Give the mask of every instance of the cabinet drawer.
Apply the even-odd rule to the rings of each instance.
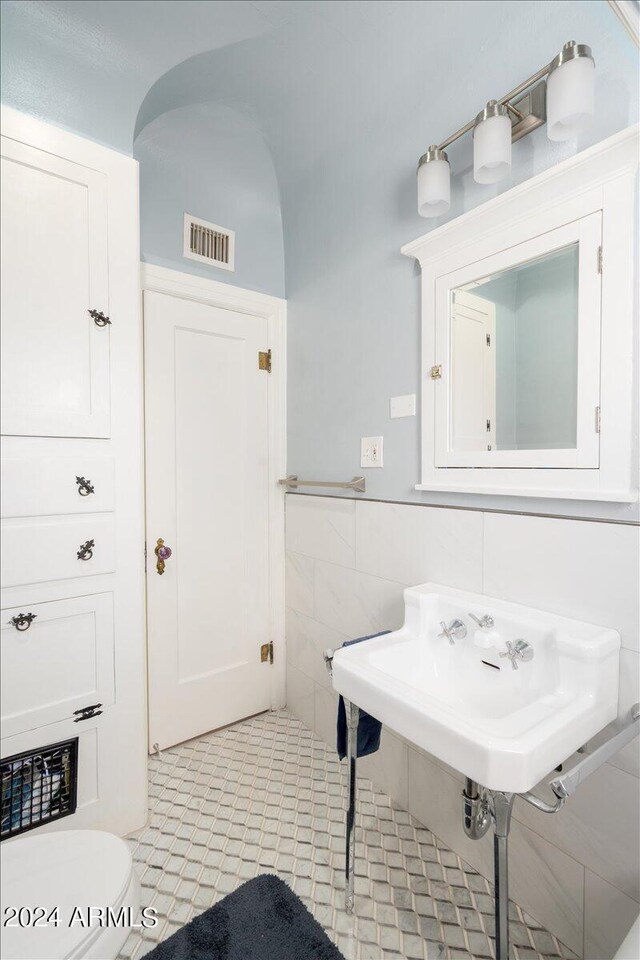
[[[114,510],[114,464],[112,458],[95,458],[76,456],[60,458],[45,457],[3,458],[1,467],[2,475],[2,517],[25,517],[55,515],[83,514]]]
[[[111,573],[115,567],[114,526],[113,516],[108,514],[92,515],[80,518],[71,518],[6,520],[2,521],[2,586],[6,588],[42,582]],[[83,560],[77,556],[83,546],[90,545],[92,555]]]
[[[3,737],[13,736],[44,725],[67,719],[74,719],[74,711],[99,703],[104,708],[114,702],[114,659],[113,600],[111,592],[3,610],[0,649]],[[34,616],[26,627],[24,617]],[[12,621],[12,617],[19,621],[17,627]]]

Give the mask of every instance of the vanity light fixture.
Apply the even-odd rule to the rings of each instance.
[[[547,130],[549,139],[553,141],[562,141],[570,139],[582,131],[590,124],[594,111],[595,64],[589,46],[573,43],[566,44],[559,55],[551,62],[547,82]]]
[[[512,128],[508,108],[492,99],[476,117],[473,132],[474,178],[477,183],[494,183],[504,178],[509,173],[511,166]]]
[[[417,173],[418,211],[422,217],[435,218],[445,214],[450,206],[450,167],[445,148],[473,129],[474,147],[474,179],[479,183],[495,183],[507,176],[511,168],[511,144],[546,122],[549,139],[556,141],[571,139],[588,126],[594,113],[594,85],[595,65],[590,47],[570,40],[554,59],[499,100],[490,100],[478,115],[438,145],[431,145],[419,161]]]
[[[450,207],[450,170],[447,153],[433,144],[420,159],[417,172],[418,192],[418,210],[421,216],[432,218],[442,216]]]

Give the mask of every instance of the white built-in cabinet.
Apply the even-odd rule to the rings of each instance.
[[[1,166],[2,238],[1,262],[2,360],[2,435],[109,438],[110,434],[109,342],[110,338],[107,214],[107,179],[106,174],[3,136]]]
[[[137,164],[135,160],[3,107],[2,114],[2,352],[2,538],[1,583],[2,758],[78,736],[78,802],[76,814],[36,830],[96,827],[124,834],[140,826],[146,818],[146,727],[144,637],[144,571],[141,317],[139,285]]]

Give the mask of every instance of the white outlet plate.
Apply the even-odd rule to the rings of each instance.
[[[375,468],[383,466],[383,436],[376,437],[365,437],[361,438],[361,468]]]
[[[404,417],[415,416],[416,412],[416,394],[390,397],[390,418],[400,418]]]

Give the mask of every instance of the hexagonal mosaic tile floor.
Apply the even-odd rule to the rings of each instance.
[[[493,957],[493,901],[489,884],[423,826],[363,778],[358,780],[356,891],[356,915],[348,916],[344,909],[344,818],[346,791],[346,764],[305,726],[285,711],[263,714],[149,758],[150,816],[148,826],[129,838],[141,880],[143,906],[154,906],[161,921],[155,928],[130,934],[120,960],[138,960],[164,939],[248,879],[272,871],[287,881],[349,960],[467,960]],[[572,953],[516,906],[511,904],[512,960],[576,959]]]

